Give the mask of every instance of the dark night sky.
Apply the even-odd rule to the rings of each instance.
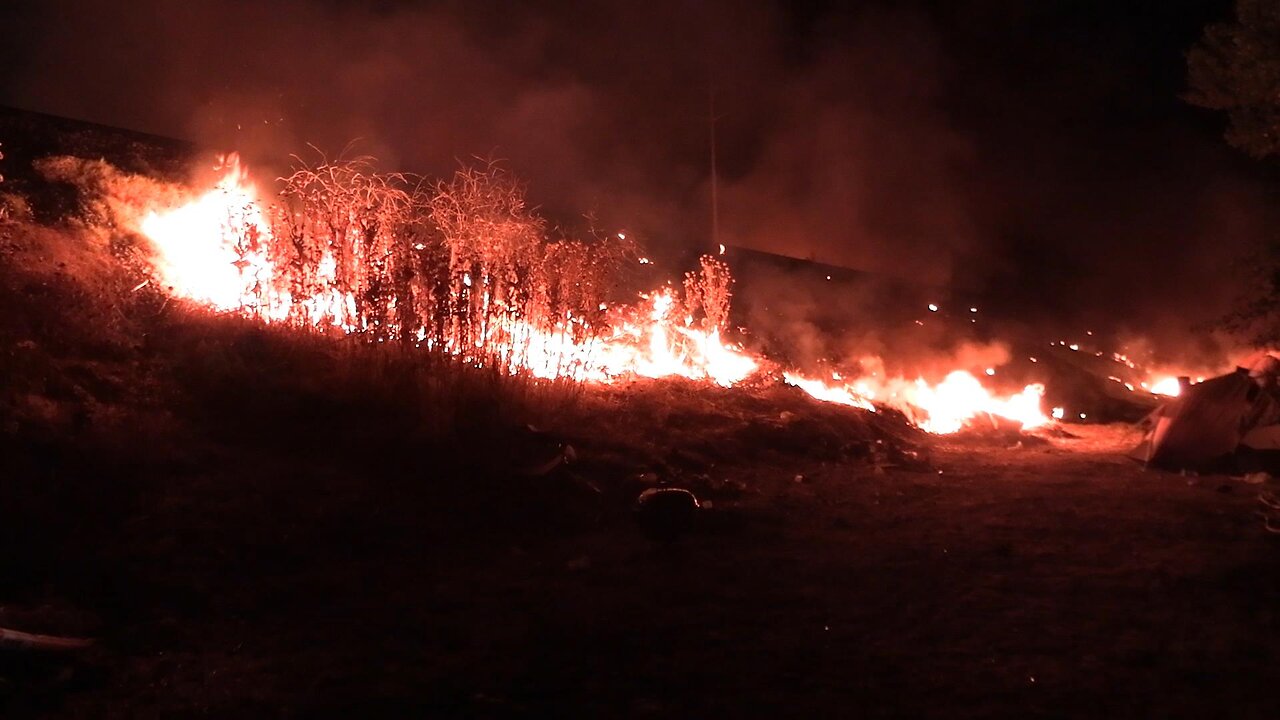
[[[707,242],[707,95],[713,82],[719,110],[724,230],[728,242],[939,283],[951,282],[1079,327],[1122,312],[1136,327],[1185,328],[1220,311],[1230,291],[1229,262],[1275,227],[1266,171],[1221,142],[1221,118],[1181,103],[1185,52],[1208,22],[1230,16],[1229,1],[969,0],[908,3],[666,2],[575,3],[403,2],[240,2],[144,0],[129,3],[49,0],[0,9],[6,33],[0,103],[243,149],[262,161],[280,161],[310,142],[335,152],[352,138],[392,167],[442,175],[471,154],[505,157],[552,219],[581,228],[583,213],[593,213],[604,228],[631,228],[661,252]]]

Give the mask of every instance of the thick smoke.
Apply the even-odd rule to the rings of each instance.
[[[50,0],[0,11],[7,29],[0,102],[239,150],[260,166],[278,169],[310,143],[334,155],[358,137],[353,152],[377,155],[385,168],[443,175],[471,156],[499,157],[528,182],[531,198],[567,232],[627,230],[670,264],[709,247],[708,115],[715,90],[723,242],[827,262],[985,298],[986,310],[1019,318],[1029,332],[1142,334],[1163,352],[1206,352],[1202,329],[1223,313],[1234,291],[1231,264],[1276,225],[1257,171],[1223,145],[1213,119],[1180,103],[1183,50],[1227,7],[1179,8],[1176,3],[1138,14],[1103,3],[1045,2],[866,3],[852,11],[820,3],[663,1],[603,3],[376,2],[161,0]],[[781,322],[816,329],[829,302],[793,300]],[[854,294],[842,300],[849,315],[874,315]],[[861,334],[848,341],[883,346],[881,335]],[[813,347],[812,354],[853,351]]]
[[[966,173],[974,171],[969,143],[948,121],[944,108],[945,58],[932,29],[920,13],[868,13],[852,20],[838,38],[816,39],[811,62],[791,76],[775,98],[781,110],[769,134],[762,139],[749,172],[728,181],[724,204],[731,239],[755,249],[785,253],[910,280],[925,285],[946,285],[952,280],[952,258],[972,245],[978,237],[963,189]]]

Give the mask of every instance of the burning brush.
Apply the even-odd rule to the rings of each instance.
[[[620,234],[590,241],[546,241],[543,221],[527,207],[522,186],[499,165],[465,168],[446,181],[429,184],[402,175],[376,173],[369,158],[304,165],[284,179],[276,202],[267,203],[234,155],[223,161],[214,187],[166,206],[149,207],[137,214],[135,225],[155,249],[155,273],[174,294],[215,309],[324,332],[361,335],[375,342],[396,342],[450,355],[467,364],[545,379],[608,383],[627,377],[682,377],[731,387],[777,366],[726,340],[733,280],[728,266],[707,256],[678,289],[667,285],[641,294],[638,302],[614,302],[621,275],[634,263],[647,263]],[[875,411],[877,404],[895,407],[929,433],[952,433],[982,414],[1008,418],[1027,430],[1053,422],[1040,407],[1045,388],[1035,383],[1006,398],[991,393],[974,374],[958,368],[937,383],[871,374],[848,380],[833,372],[828,380],[787,372],[781,378],[817,399]]]

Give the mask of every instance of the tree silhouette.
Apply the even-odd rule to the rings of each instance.
[[[1197,106],[1227,112],[1226,141],[1257,159],[1280,155],[1280,0],[1236,0],[1234,21],[1216,23],[1207,27],[1201,39],[1187,54],[1189,88],[1184,99]]]

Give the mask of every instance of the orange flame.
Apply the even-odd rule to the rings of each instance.
[[[1177,397],[1181,392],[1181,385],[1177,377],[1173,376],[1166,376],[1158,379],[1149,385],[1148,391],[1153,394],[1173,397]]]
[[[250,311],[268,321],[284,321],[293,305],[300,305],[313,326],[330,321],[346,332],[358,330],[341,322],[352,315],[354,298],[331,289],[305,298],[293,298],[286,289],[273,287],[276,271],[265,250],[271,238],[256,188],[234,155],[230,157],[215,188],[179,206],[145,213],[137,228],[151,241],[156,255],[155,269],[174,294],[225,311]],[[570,330],[577,318],[567,318],[561,326],[547,331],[516,320],[487,329],[483,340],[506,339],[513,354],[511,366],[545,379],[560,377],[602,382],[626,375],[653,378],[676,376],[710,380],[722,386],[734,385],[759,370],[758,361],[721,339],[719,331],[696,328],[692,317],[675,317],[676,298],[669,287],[641,295],[650,307],[646,317],[616,323],[617,332],[608,337],[575,341]],[[318,275],[322,280],[334,274],[334,258],[326,255],[319,264]],[[443,350],[467,358],[469,349],[449,347]],[[263,288],[267,289],[265,306],[259,304]]]
[[[880,384],[873,378],[863,378],[851,383],[832,384],[791,374],[784,375],[786,382],[800,388],[817,399],[871,409],[873,399],[901,411],[923,429],[934,434],[950,434],[959,430],[975,418],[983,414],[999,416],[1018,422],[1024,430],[1034,428],[1053,422],[1040,408],[1045,389],[1041,384],[1028,385],[1019,393],[1003,398],[994,395],[971,373],[957,369],[948,374],[943,381],[935,385],[920,378],[910,382],[900,377]]]
[[[226,171],[214,189],[181,206],[163,211],[151,211],[142,218],[139,230],[154,243],[157,254],[156,268],[163,281],[179,296],[211,305],[220,310],[241,309],[246,299],[246,290],[258,282],[269,282],[273,269],[261,249],[250,245],[257,245],[253,236],[266,226],[255,188],[235,157],[231,156],[225,167]]]
[[[306,298],[292,298],[287,289],[275,286],[277,272],[267,252],[272,237],[255,186],[232,156],[215,187],[184,204],[145,213],[137,227],[154,246],[156,271],[174,294],[220,310],[244,312],[270,322],[305,319],[315,326],[335,326],[346,333],[360,331],[343,320],[354,316],[354,298],[331,288]],[[732,387],[759,372],[770,363],[722,340],[719,330],[696,327],[692,317],[683,317],[672,289],[665,287],[642,295],[643,305],[608,308],[611,333],[582,340],[572,330],[586,321],[567,316],[554,328],[538,328],[517,320],[500,321],[486,331],[477,344],[496,343],[511,367],[545,379],[566,377],[581,381],[610,382],[623,377],[660,378],[678,376]],[[899,409],[924,429],[937,434],[953,433],[982,413],[1008,418],[1030,429],[1053,421],[1039,408],[1045,388],[1029,384],[1022,392],[1006,397],[993,396],[973,374],[957,369],[937,384],[899,378],[887,382],[868,377],[846,382],[834,373],[831,383],[785,372],[782,379],[817,399],[875,411],[878,403]],[[471,361],[474,347],[433,348]],[[317,270],[321,279],[334,273],[334,257],[323,257]],[[473,293],[472,278],[463,281]]]

